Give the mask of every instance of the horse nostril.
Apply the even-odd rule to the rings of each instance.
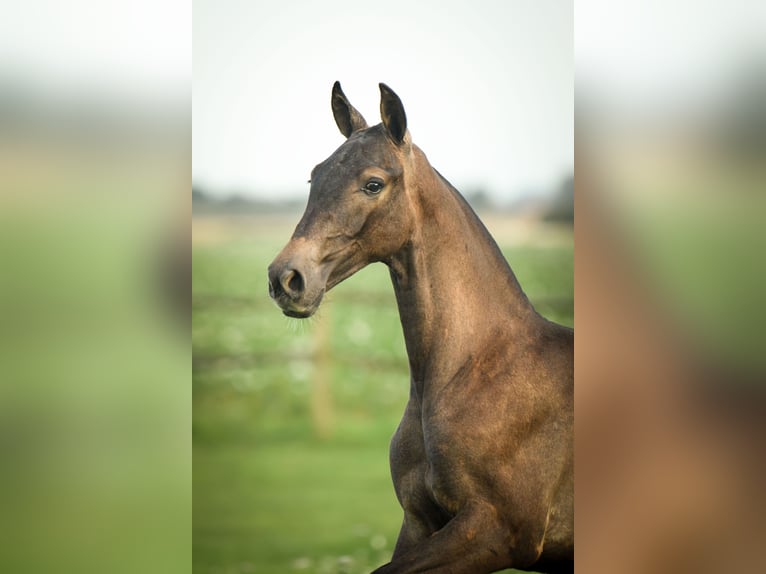
[[[300,296],[304,290],[304,280],[300,272],[294,269],[289,269],[281,276],[281,285],[285,292],[292,297]]]
[[[298,292],[302,292],[304,284],[302,276],[299,272],[295,271],[288,281],[288,287],[293,291]]]

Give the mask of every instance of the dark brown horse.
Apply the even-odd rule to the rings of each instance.
[[[380,83],[382,123],[370,128],[336,83],[331,98],[334,119],[347,140],[328,158],[313,169],[307,208],[289,243],[269,267],[269,293],[287,316],[308,317],[316,311],[325,292],[371,262],[384,262],[389,268],[401,319],[411,372],[410,400],[390,448],[391,477],[405,516],[391,561],[375,573],[486,573],[509,567],[543,571],[573,571],[573,331],[545,320],[531,305],[494,240],[462,197],[429,163],[422,151],[411,142],[401,101],[391,89]]]

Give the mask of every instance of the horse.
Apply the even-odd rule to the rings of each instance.
[[[546,320],[534,309],[491,235],[462,196],[429,162],[412,140],[401,100],[387,85],[379,83],[381,123],[371,127],[349,102],[338,81],[332,88],[331,105],[335,122],[346,140],[335,152],[312,169],[307,207],[291,238],[268,268],[270,296],[288,317],[307,318],[317,310],[326,292],[370,263],[381,262],[388,266],[403,330],[410,371],[410,393],[403,417],[390,443],[390,467],[396,495],[403,510],[403,521],[390,562],[376,569],[373,574],[478,574],[509,568],[547,572],[572,572],[574,560],[573,395],[573,330]]]

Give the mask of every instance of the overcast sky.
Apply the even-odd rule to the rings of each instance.
[[[193,182],[211,193],[306,194],[309,171],[343,142],[330,111],[330,92],[333,81],[340,80],[348,97],[371,125],[380,122],[378,81],[387,83],[403,100],[413,141],[425,151],[434,166],[461,190],[482,186],[506,200],[533,190],[551,190],[573,169],[573,9],[570,0],[427,1],[395,0],[364,2],[349,0],[275,2],[274,1],[195,1],[193,23]]]

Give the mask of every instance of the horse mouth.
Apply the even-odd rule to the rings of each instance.
[[[283,315],[294,318],[303,319],[311,317],[315,312],[317,308],[310,308],[312,309],[302,310],[302,311],[290,309],[282,309]]]
[[[300,319],[305,319],[311,317],[318,309],[323,298],[324,291],[323,289],[315,300],[308,303],[292,299],[283,295],[271,296],[272,300],[280,309],[285,316]]]

